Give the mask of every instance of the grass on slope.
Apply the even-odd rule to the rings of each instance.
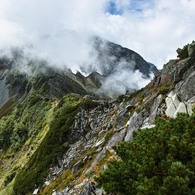
[[[33,190],[42,184],[47,176],[49,172],[49,168],[57,163],[57,157],[60,157],[67,150],[69,146],[68,142],[68,138],[70,134],[72,124],[73,124],[76,113],[82,108],[90,108],[97,105],[90,100],[83,99],[80,95],[70,94],[60,100],[57,107],[54,110],[54,115],[52,120],[49,126],[49,130],[47,134],[39,146],[26,165],[22,169],[16,177],[14,185],[14,193],[22,195],[23,194],[31,194]]]

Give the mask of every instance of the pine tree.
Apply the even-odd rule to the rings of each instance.
[[[176,119],[158,119],[156,122],[156,127],[149,129],[139,130],[135,132],[133,141],[129,142],[123,142],[114,148],[121,160],[113,160],[108,166],[108,167],[97,179],[98,184],[104,188],[109,193],[114,193],[127,195],[130,194],[166,194],[185,195],[195,194],[195,113],[191,116],[184,114],[179,114]]]

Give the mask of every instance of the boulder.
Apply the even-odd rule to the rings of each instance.
[[[186,113],[191,114],[192,112],[192,105],[190,103],[184,102],[180,102],[179,97],[178,99],[178,94],[174,94],[172,91],[166,98],[165,100],[166,102],[166,106],[167,108],[165,112],[167,116],[172,118],[176,118],[177,114],[180,113]]]
[[[178,99],[177,94],[173,94],[173,92],[172,92],[166,97],[165,102],[166,100],[166,106],[167,108],[165,112],[167,116],[171,117],[175,117],[174,116],[176,113],[177,108],[179,107],[180,101]]]

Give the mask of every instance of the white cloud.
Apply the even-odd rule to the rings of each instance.
[[[0,49],[11,46],[29,45],[33,44],[34,48],[33,52],[38,53],[41,57],[49,59],[52,63],[63,64],[67,64],[74,69],[77,69],[80,62],[83,64],[89,59],[90,45],[88,41],[89,36],[94,35],[98,35],[132,49],[141,54],[144,58],[160,67],[170,58],[176,57],[176,49],[195,39],[194,34],[195,24],[194,20],[195,16],[195,1],[191,0],[157,0],[145,1],[127,0],[111,0],[116,3],[116,9],[123,10],[122,15],[112,15],[106,12],[109,0],[40,0],[27,1],[25,0],[0,0]]]
[[[179,47],[181,47],[185,44],[192,41],[195,37],[194,33],[195,25],[192,18],[195,18],[195,1],[181,0],[159,0],[154,2],[151,6],[141,12],[126,12],[121,16],[121,20],[125,19],[126,23],[125,27],[120,31],[123,36],[119,36],[116,40],[119,39],[122,44],[133,49],[138,52],[149,61],[155,63],[158,67],[162,67],[162,64],[171,58],[176,57],[176,53],[175,50]],[[131,27],[128,23],[133,24]]]
[[[128,69],[122,69],[115,72],[112,74],[102,82],[102,86],[97,91],[98,94],[105,94],[110,97],[114,98],[119,95],[124,94],[128,91],[130,92],[134,92],[134,90],[140,89],[148,84],[153,76],[153,75],[150,76],[152,77],[147,79],[142,77],[144,76],[137,70],[134,72]]]

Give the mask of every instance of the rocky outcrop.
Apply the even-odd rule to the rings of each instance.
[[[178,95],[179,94],[174,94],[172,91],[171,94],[170,92],[166,98],[166,106],[167,108],[165,112],[168,117],[176,118],[174,117],[176,117],[178,113],[183,113],[192,114],[192,104],[187,102],[180,102]]]

